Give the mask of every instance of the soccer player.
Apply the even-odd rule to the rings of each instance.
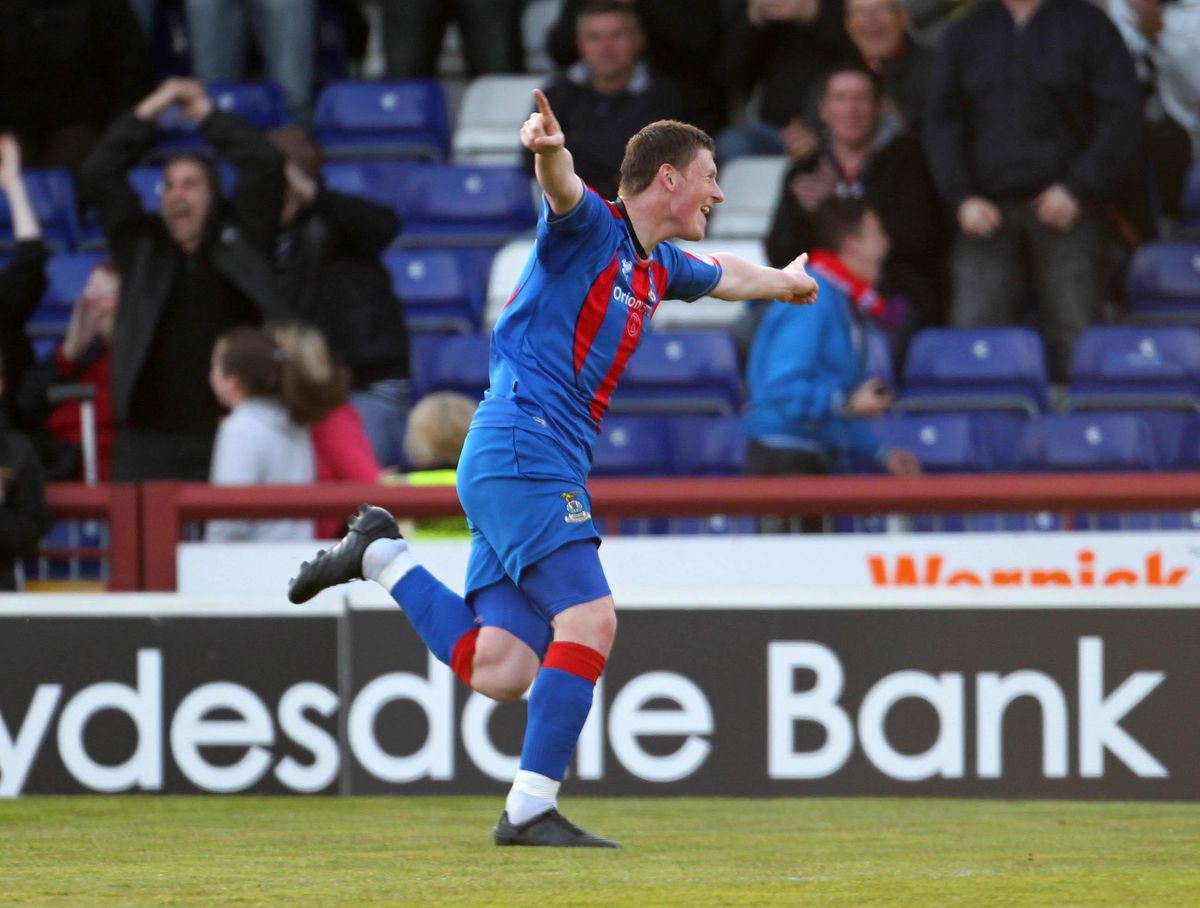
[[[298,604],[331,585],[362,577],[375,579],[390,592],[430,650],[473,689],[500,701],[516,700],[531,686],[521,764],[494,832],[496,845],[619,847],[616,843],[578,828],[557,811],[557,793],[592,703],[593,690],[611,650],[617,625],[614,601],[600,563],[586,482],[591,460],[591,442],[619,377],[639,341],[644,325],[664,298],[692,300],[708,294],[731,301],[760,298],[811,304],[817,292],[802,255],[782,269],[759,267],[733,255],[694,256],[665,241],[673,237],[700,240],[713,207],[722,201],[709,135],[676,120],[652,122],[629,140],[621,168],[619,198],[609,203],[587,188],[576,174],[559,125],[543,93],[534,91],[537,107],[521,128],[521,142],[536,155],[535,170],[544,198],[535,247],[491,339],[490,388],[475,414],[459,463],[456,488],[473,532],[464,600],[421,567],[386,510],[365,505],[340,543],[303,565],[288,594]]]

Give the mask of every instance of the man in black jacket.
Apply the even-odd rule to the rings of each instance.
[[[955,286],[952,322],[965,328],[1004,325],[1020,321],[1028,282],[1034,290],[1049,354],[1052,380],[1065,383],[1075,337],[1099,318],[1104,295],[1102,204],[1137,162],[1141,122],[1141,104],[1133,63],[1118,33],[1103,11],[1085,0],[987,0],[949,29],[934,60],[925,125],[926,150],[944,202],[960,228],[954,255]]]
[[[605,199],[616,198],[619,171],[628,139],[644,126],[658,119],[676,119],[683,116],[683,101],[675,84],[652,73],[643,59],[645,37],[633,6],[613,0],[590,0],[581,8],[576,21],[576,38],[581,60],[545,87],[545,93],[565,133],[571,135],[575,169],[579,176]],[[526,171],[534,173],[534,154],[525,153]]]
[[[250,125],[234,115],[215,110],[200,81],[172,78],[112,125],[84,164],[82,177],[85,196],[98,211],[110,250],[124,279],[112,341],[112,400],[117,427],[113,458],[115,480],[176,479],[205,480],[220,409],[206,383],[215,338],[231,327],[288,316],[278,297],[269,257],[283,192],[283,157]],[[160,214],[145,213],[125,174],[154,143],[154,118],[170,105],[178,105],[183,116],[197,121],[217,152],[235,166],[238,180],[230,200],[221,199],[215,169],[206,159],[192,155],[176,157],[166,164]]]
[[[320,153],[306,132],[295,127],[284,127],[271,132],[269,139],[285,156],[286,187],[274,260],[281,284],[281,297],[298,317],[322,329],[335,360],[351,369],[351,401],[359,413],[380,465],[393,466],[401,462],[400,442],[409,407],[409,337],[402,304],[393,291],[391,279],[380,258],[400,230],[400,220],[391,208],[366,199],[331,191],[320,183]]]
[[[52,517],[46,502],[44,475],[32,441],[11,426],[6,413],[0,408],[0,592],[17,591],[16,565],[20,559],[33,554],[40,539],[51,528]],[[0,395],[5,389],[0,379]]]

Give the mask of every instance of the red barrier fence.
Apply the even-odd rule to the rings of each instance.
[[[783,514],[973,513],[1055,511],[1064,514],[1063,527],[1071,528],[1074,511],[1200,510],[1200,473],[921,476],[900,478],[882,476],[656,479],[596,479],[589,486],[597,518]],[[379,486],[374,484],[338,483],[310,486],[219,487],[202,483],[150,482],[140,485],[51,484],[48,488],[49,503],[58,519],[104,519],[110,523],[110,590],[174,590],[176,549],[186,522],[220,518],[343,517],[367,500],[388,508],[401,518],[420,519],[461,514],[456,492],[452,487]]]
[[[141,511],[138,487],[131,485],[112,485],[88,486],[81,483],[54,483],[47,487],[48,504],[57,519],[68,520],[100,519],[108,521],[110,545],[108,554],[110,570],[108,588],[113,591],[131,591],[141,589],[141,572],[142,542],[140,528]]]

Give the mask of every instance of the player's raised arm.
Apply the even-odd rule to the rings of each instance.
[[[808,254],[802,254],[782,269],[778,269],[755,265],[733,254],[718,253],[713,256],[722,266],[722,277],[710,295],[721,299],[735,301],[754,299],[777,299],[786,303],[806,304],[814,302],[817,297],[817,284],[805,269]]]
[[[565,146],[565,137],[545,95],[539,88],[533,91],[537,110],[530,115],[521,128],[520,135],[523,146],[535,154],[535,177],[548,199],[553,212],[559,214],[569,211],[578,203],[584,191],[582,181],[574,171],[572,156]]]

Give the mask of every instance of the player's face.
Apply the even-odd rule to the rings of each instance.
[[[644,41],[642,33],[631,16],[618,12],[614,13],[598,13],[585,16],[580,20],[577,33],[577,44],[581,58],[587,66],[593,81],[608,84],[630,78],[643,51]]]
[[[868,60],[880,60],[889,58],[898,53],[903,43],[907,23],[905,11],[897,0],[848,0],[846,7],[846,26],[848,34],[864,58]]]
[[[178,160],[169,164],[164,174],[164,186],[161,199],[161,212],[171,238],[180,246],[190,252],[199,242],[212,203],[212,193],[206,168],[194,160]]]
[[[702,147],[680,174],[677,189],[672,198],[672,214],[679,226],[678,235],[681,239],[692,240],[704,239],[708,218],[714,206],[724,200],[724,196],[717,182],[717,171],[712,152]]]
[[[869,142],[875,132],[878,123],[879,105],[874,95],[871,82],[865,74],[852,72],[842,72],[834,75],[830,78],[820,103],[819,114],[834,141],[852,145],[861,145]]]

